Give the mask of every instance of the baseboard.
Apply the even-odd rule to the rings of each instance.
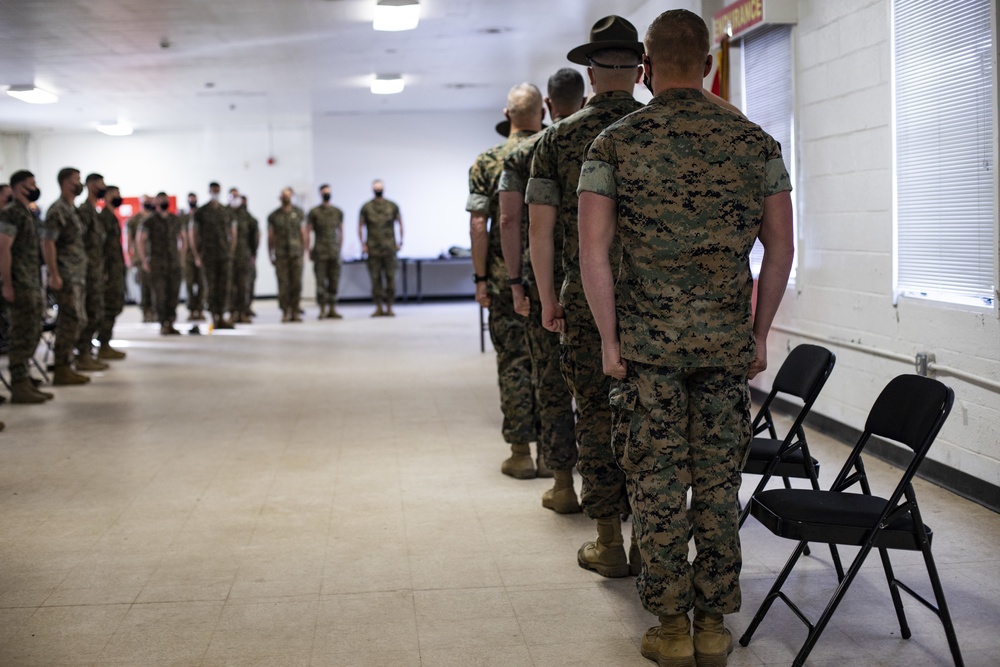
[[[917,476],[981,505],[995,512],[1000,512],[1000,486],[994,485],[944,464],[927,458],[918,471]],[[830,436],[851,447],[855,444],[861,435],[861,431],[831,418],[812,411],[806,419],[805,424],[818,431]],[[905,466],[909,459],[908,454],[899,446],[884,440],[876,438],[869,445],[869,451],[877,458],[899,467]],[[793,416],[798,413],[798,407],[781,399],[775,399],[772,404],[774,411]],[[760,404],[766,397],[766,392],[751,387],[752,398]]]

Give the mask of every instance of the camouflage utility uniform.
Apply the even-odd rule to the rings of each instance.
[[[106,205],[98,215],[99,222],[104,228],[104,247],[103,252],[104,268],[102,285],[104,290],[103,301],[104,309],[97,336],[103,347],[110,343],[115,320],[122,311],[125,297],[125,264],[122,248],[121,225],[113,209]]]
[[[511,134],[507,141],[483,152],[478,156],[469,173],[469,194],[466,211],[486,213],[489,221],[489,235],[487,255],[487,291],[490,295],[489,328],[492,343],[496,352],[502,412],[504,417],[502,431],[505,441],[510,444],[524,444],[538,440],[538,416],[532,384],[532,366],[527,337],[526,319],[516,314],[503,257],[499,221],[499,182],[505,158],[520,144],[535,133],[528,131],[520,131]]]
[[[302,209],[293,206],[288,210],[279,207],[268,216],[268,227],[273,232],[275,265],[279,294],[279,305],[282,311],[288,311],[297,316],[302,290],[303,254],[303,225],[306,218]]]
[[[554,470],[571,470],[577,463],[577,447],[574,432],[574,418],[571,394],[560,372],[559,359],[559,335],[545,329],[542,324],[541,307],[530,261],[528,238],[529,221],[526,205],[522,213],[521,246],[523,250],[521,264],[526,293],[529,299],[530,311],[526,324],[526,333],[532,368],[535,404],[538,412],[538,444],[547,466]],[[551,131],[551,127],[523,141],[504,159],[498,192],[517,192],[523,201],[536,144],[545,133]],[[560,269],[556,274],[561,281],[562,273]],[[561,246],[557,239],[556,247]]]
[[[8,304],[10,330],[8,355],[11,385],[29,379],[29,361],[33,356],[40,340],[43,314],[42,288],[40,274],[38,224],[30,210],[16,198],[0,211],[0,233],[12,239],[11,254],[11,273],[14,292],[14,302]]]
[[[752,281],[748,258],[761,224],[764,198],[791,188],[777,143],[758,126],[711,103],[696,89],[672,89],[661,93],[644,108],[606,129],[589,150],[578,188],[616,200],[618,208],[617,236],[622,250],[615,291],[621,358],[627,361],[627,378],[612,383],[613,447],[625,474],[644,565],[636,584],[645,608],[660,616],[685,613],[692,608],[723,614],[739,611],[741,555],[738,531],[737,502],[742,466],[750,438],[748,368],[755,355],[751,310]],[[693,530],[697,554],[692,564],[688,560],[689,525]],[[692,490],[691,527],[686,508],[687,489]]]
[[[308,224],[313,230],[314,236],[312,258],[316,284],[316,300],[321,309],[325,306],[334,307],[337,295],[341,265],[340,261],[343,215],[341,209],[331,205],[320,205],[311,209],[308,215]]]
[[[246,315],[250,309],[251,293],[251,274],[256,252],[259,242],[259,232],[258,221],[249,212],[244,205],[232,210],[236,225],[236,244],[232,266],[232,294],[230,304],[232,311],[241,315]]]
[[[193,216],[193,227],[196,233],[207,290],[209,309],[215,319],[221,319],[228,308],[230,255],[233,230],[233,222],[230,210],[216,202],[211,202],[198,208]]]
[[[80,354],[89,354],[104,314],[104,246],[107,230],[99,218],[99,214],[93,204],[88,200],[78,207],[78,214],[85,230],[85,244],[87,256],[86,287],[86,321],[81,321],[81,331],[77,345]]]
[[[205,299],[205,280],[203,267],[198,267],[195,262],[195,249],[191,246],[189,237],[189,247],[187,247],[184,259],[184,270],[186,293],[186,306],[190,314],[199,313],[204,309]],[[182,218],[186,230],[192,222],[196,209],[190,211]]]
[[[86,299],[87,257],[84,227],[76,208],[60,197],[47,211],[40,234],[42,239],[55,241],[58,271],[63,282],[62,289],[55,293],[58,310],[55,334],[55,361],[57,365],[71,365],[74,359],[74,348],[80,335],[86,316]]]
[[[396,290],[395,279],[397,245],[395,235],[395,222],[400,216],[398,205],[384,198],[376,198],[363,205],[360,216],[367,229],[366,243],[368,252],[367,264],[371,280],[373,300],[378,304],[387,303],[391,305],[395,297]]]
[[[144,209],[131,217],[126,224],[127,236],[132,248],[134,249],[134,256],[131,261],[138,262],[138,251],[135,244],[138,230],[143,221],[147,219],[152,213]],[[140,288],[140,298],[139,305],[144,314],[150,311],[153,307],[151,285],[148,280],[144,282],[142,268],[132,265],[136,269],[135,278]]]
[[[610,91],[594,95],[582,110],[547,131],[536,148],[526,195],[528,204],[541,204],[555,207],[557,211],[555,236],[561,240],[561,260],[556,259],[556,287],[561,286],[559,300],[565,312],[566,331],[561,337],[560,362],[563,376],[575,399],[577,407],[576,437],[580,448],[578,466],[582,481],[582,507],[590,518],[607,519],[629,511],[624,476],[616,462],[611,447],[611,408],[609,402],[610,378],[603,374],[600,337],[585,298],[580,272],[576,189],[586,148],[605,127],[642,106],[626,91]]]
[[[168,213],[165,217],[155,214],[147,218],[140,229],[140,236],[144,231],[148,240],[148,252],[147,256],[150,266],[150,272],[145,275],[152,288],[158,321],[164,325],[175,322],[180,286],[180,259],[179,240],[182,222],[178,216]]]

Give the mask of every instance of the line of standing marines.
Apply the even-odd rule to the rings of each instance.
[[[663,667],[724,667],[733,643],[722,616],[740,610],[740,557],[737,508],[742,463],[750,440],[749,379],[766,367],[766,338],[791,270],[792,250],[790,183],[777,143],[731,105],[701,88],[712,64],[706,24],[694,13],[676,9],[659,15],[640,42],[634,25],[613,15],[595,23],[588,42],[568,52],[569,61],[586,67],[593,95],[585,100],[582,76],[565,68],[550,77],[545,100],[554,123],[543,130],[543,95],[531,84],[514,85],[507,98],[508,141],[481,153],[470,170],[468,203],[477,301],[490,309],[489,328],[497,359],[504,437],[511,450],[500,471],[514,478],[553,477],[553,486],[542,495],[542,506],[558,513],[584,512],[596,522],[596,538],[579,547],[578,565],[607,577],[636,576],[641,601],[661,622],[644,635],[640,652]],[[755,312],[751,307],[750,249],[758,237],[765,248]],[[634,86],[642,80],[655,97],[645,107],[633,98]],[[621,518],[630,514],[632,534],[626,551]],[[574,466],[583,481],[579,497],[574,489]],[[693,534],[697,556],[689,562],[688,541]],[[532,459],[529,442],[538,443]]]

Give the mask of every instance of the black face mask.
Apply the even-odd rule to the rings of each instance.
[[[374,190],[374,196],[377,198],[381,198],[383,195],[383,191],[381,190]]]
[[[147,202],[143,204],[143,209],[147,211],[151,211],[155,210],[155,208],[154,204],[150,202]]]
[[[188,200],[188,204],[190,209],[194,209],[197,208],[197,200]]]
[[[107,188],[101,188],[97,190],[95,194],[98,199],[102,199],[106,196],[107,192]]]
[[[324,193],[323,192],[322,197],[323,202],[329,202],[331,199],[331,194],[329,193]]]
[[[162,211],[168,211],[169,209],[169,202],[163,202],[159,204],[159,209]]]
[[[81,184],[75,184],[73,192],[74,196],[78,196],[83,193],[84,188],[85,187]]]
[[[111,199],[110,203],[111,207],[116,208],[120,207],[123,201],[121,197],[120,196],[116,196]]]
[[[40,188],[35,188],[28,191],[26,197],[29,202],[34,202],[38,200],[40,196]]]

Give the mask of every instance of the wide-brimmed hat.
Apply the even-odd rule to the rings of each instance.
[[[504,137],[509,137],[511,128],[510,120],[506,119],[496,124],[495,129],[498,134]],[[547,124],[543,123],[541,127],[544,129],[549,126]]]
[[[644,53],[644,46],[639,40],[636,28],[627,20],[617,15],[611,15],[597,21],[591,30],[589,42],[573,49],[567,54],[567,59],[574,63],[586,66],[590,65],[588,56],[597,51],[608,49],[626,49],[633,50],[640,58]]]

